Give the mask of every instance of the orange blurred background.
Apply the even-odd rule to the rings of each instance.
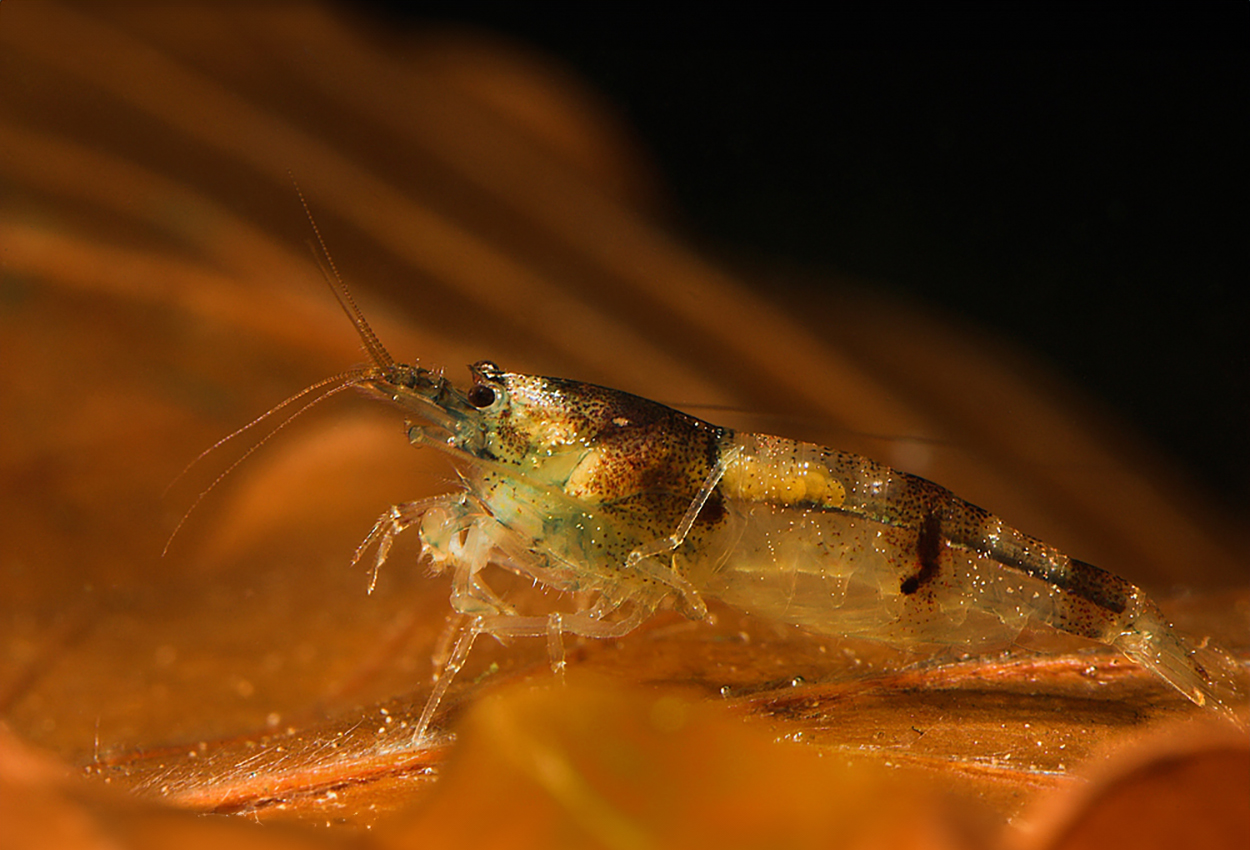
[[[663,617],[624,642],[575,646],[570,690],[549,687],[542,646],[479,647],[439,722],[465,731],[458,743],[417,753],[406,746],[403,725],[428,688],[431,650],[447,614],[447,586],[412,568],[412,540],[400,545],[371,597],[349,558],[371,522],[387,505],[454,487],[454,472],[442,460],[408,448],[394,413],[345,394],[302,417],[222,482],[193,512],[162,558],[169,535],[201,491],[249,445],[229,443],[164,492],[197,453],[295,392],[362,359],[358,344],[318,275],[293,176],[379,336],[398,357],[458,369],[487,355],[511,369],[577,377],[680,405],[709,419],[856,450],[930,477],[1025,529],[1149,588],[1183,628],[1250,650],[1245,542],[1234,524],[1135,436],[1099,415],[1037,363],[997,337],[855,287],[823,286],[786,297],[690,246],[659,221],[658,178],[604,99],[553,59],[493,38],[436,27],[393,32],[330,7],[9,3],[0,8],[0,508],[0,828],[13,846],[95,846],[99,843],[357,841],[364,826],[394,845],[459,834],[491,812],[513,826],[512,843],[676,843],[642,784],[612,784],[595,772],[603,742],[638,740],[613,752],[641,776],[671,777],[673,800],[708,820],[705,834],[734,845],[733,814],[699,802],[708,742],[722,739],[734,788],[812,845],[837,842],[839,825],[806,795],[823,782],[864,803],[848,829],[868,847],[904,830],[922,847],[1059,841],[1113,789],[1129,787],[1134,812],[1150,812],[1176,785],[1132,791],[1167,764],[1201,777],[1174,806],[1223,836],[1250,818],[1210,788],[1242,788],[1245,738],[1216,728],[1128,665],[1098,653],[982,660],[896,671],[893,659],[720,612],[706,628]],[[181,808],[342,827],[327,838],[184,817]],[[554,805],[551,816],[504,805],[516,782]],[[517,776],[497,768],[512,746],[522,754]],[[895,818],[897,798],[917,801]]]

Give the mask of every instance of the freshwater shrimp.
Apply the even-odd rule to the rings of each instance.
[[[1244,699],[1239,663],[1213,646],[1195,647],[1174,631],[1155,603],[1131,583],[1021,532],[935,483],[851,453],[768,435],[735,432],[633,394],[572,380],[511,373],[486,360],[470,365],[471,383],[461,390],[439,372],[396,362],[375,335],[338,275],[327,277],[373,363],[343,376],[336,390],[351,386],[404,410],[409,443],[444,450],[457,460],[463,487],[445,496],[395,505],[382,515],[354,554],[354,564],[375,544],[374,581],[398,534],[416,525],[425,559],[452,576],[451,607],[460,617],[413,735],[423,741],[436,710],[477,637],[546,637],[553,669],[564,667],[563,637],[612,638],[627,635],[659,609],[673,608],[698,621],[708,616],[706,600],[715,598],[744,612],[825,635],[871,639],[902,648],[936,644],[973,649],[1009,646],[1026,625],[1037,624],[1110,645],[1192,700],[1242,724],[1236,709]],[[538,616],[520,614],[486,584],[482,570],[492,563],[589,602],[582,610]]]
[[[939,645],[974,650],[1008,647],[1027,625],[1040,625],[1111,646],[1192,700],[1244,726],[1238,711],[1244,699],[1244,672],[1238,662],[1213,645],[1194,646],[1174,631],[1155,603],[1137,586],[1022,532],[932,482],[851,453],[779,437],[733,431],[630,393],[567,379],[511,373],[484,359],[470,366],[471,383],[461,390],[440,372],[395,361],[369,325],[321,243],[328,282],[372,362],[318,383],[269,412],[320,390],[307,406],[352,387],[404,410],[408,441],[451,454],[463,484],[456,493],[393,506],[381,516],[353,555],[354,565],[376,544],[370,592],[398,534],[416,525],[423,554],[437,573],[451,572],[454,623],[435,659],[435,684],[414,728],[413,743],[424,741],[436,710],[478,636],[546,638],[553,670],[564,670],[564,634],[601,639],[625,636],[661,609],[675,609],[696,621],[708,617],[707,599],[719,600],[748,614],[826,635],[874,640],[902,649]],[[492,563],[587,602],[580,610],[534,617],[521,614],[489,587],[482,573]]]

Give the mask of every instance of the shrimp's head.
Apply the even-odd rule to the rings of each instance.
[[[482,456],[486,434],[490,429],[488,410],[494,400],[489,389],[477,389],[484,385],[475,370],[475,384],[466,393],[459,390],[443,374],[417,366],[399,363],[374,365],[353,381],[354,385],[367,395],[394,403],[412,417],[409,423],[409,434],[413,441],[442,447],[476,456]]]
[[[481,361],[469,366],[472,382],[467,388],[458,388],[440,372],[400,363],[374,365],[353,382],[365,394],[394,403],[410,415],[408,426],[410,440],[415,444],[433,445],[467,458],[489,461],[507,466],[519,463],[536,449],[550,446],[552,428],[538,425],[538,421],[551,422],[557,419],[567,422],[561,433],[569,434],[567,404],[536,404],[527,382],[547,380],[506,373],[491,361]],[[546,432],[547,438],[535,432]]]
[[[666,492],[688,502],[690,493],[697,491],[717,455],[725,430],[650,400],[605,387],[564,379],[506,372],[491,361],[481,361],[469,367],[473,384],[460,391],[441,375],[406,366],[385,381],[373,380],[369,388],[424,420],[409,425],[410,441],[449,449],[471,463],[476,460],[498,472],[506,471],[545,488],[554,488],[580,501],[600,504],[649,492]]]

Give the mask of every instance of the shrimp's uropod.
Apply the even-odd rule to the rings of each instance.
[[[662,607],[675,608],[695,620],[707,616],[706,598],[718,599],[748,613],[827,635],[866,638],[905,648],[937,644],[978,649],[1008,646],[1027,624],[1040,624],[1109,645],[1145,667],[1193,701],[1238,721],[1244,672],[1235,660],[1213,646],[1195,647],[1174,631],[1155,604],[1132,584],[1023,533],[934,483],[849,453],[772,436],[734,432],[637,396],[572,380],[508,373],[487,360],[471,365],[472,384],[460,390],[439,373],[393,361],[336,275],[327,278],[374,362],[344,375],[330,393],[352,386],[397,405],[409,416],[408,441],[446,451],[458,459],[464,488],[443,497],[396,505],[382,516],[356,552],[355,561],[376,544],[375,577],[398,533],[416,525],[425,557],[452,576],[451,606],[461,616],[414,734],[423,740],[438,705],[478,636],[547,638],[553,668],[563,668],[563,635],[603,638],[624,636]],[[582,610],[542,616],[524,616],[491,590],[482,573],[492,563],[589,602]]]

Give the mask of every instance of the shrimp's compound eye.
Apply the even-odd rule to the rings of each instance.
[[[480,409],[489,407],[493,404],[496,398],[496,392],[491,387],[481,383],[477,383],[467,393],[467,398],[470,404]]]

